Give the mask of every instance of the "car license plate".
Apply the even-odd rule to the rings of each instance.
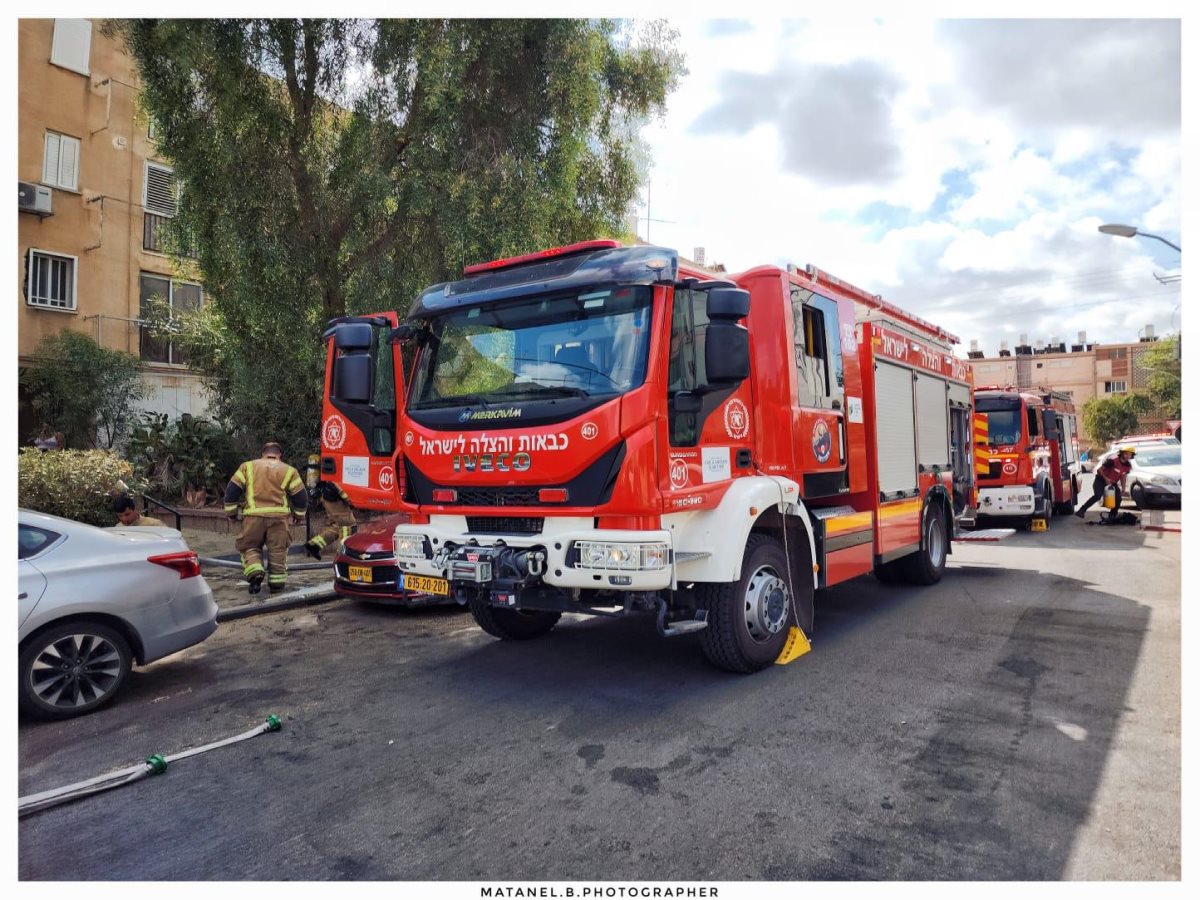
[[[371,583],[373,579],[372,572],[372,568],[367,566],[352,566],[348,566],[348,577],[351,582],[366,583]]]
[[[427,594],[448,595],[449,591],[449,582],[444,579],[408,574],[404,576],[404,588],[415,593]]]

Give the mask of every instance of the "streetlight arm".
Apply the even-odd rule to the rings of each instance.
[[[1158,235],[1137,231],[1136,234],[1140,236],[1150,237],[1158,240],[1181,253],[1181,247]]]
[[[1123,224],[1105,224],[1099,226],[1098,230],[1105,234],[1129,238],[1136,236],[1142,236],[1156,239],[1173,248],[1178,252],[1182,253],[1180,246],[1173,243],[1160,236],[1140,231],[1134,226]]]

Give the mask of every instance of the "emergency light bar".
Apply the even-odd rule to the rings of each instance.
[[[513,267],[550,258],[561,257],[596,250],[618,248],[622,246],[619,241],[608,239],[581,242],[560,247],[514,257],[498,259],[493,261],[466,266],[463,271],[467,277],[489,271]]]

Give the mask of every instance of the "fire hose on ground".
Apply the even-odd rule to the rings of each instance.
[[[141,763],[84,781],[24,797],[19,799],[19,816],[24,816],[97,793],[133,783],[150,776],[165,773],[170,763],[249,739],[265,732],[279,731],[282,726],[279,717],[273,714],[268,716],[264,723],[243,733],[169,756],[154,754]]]

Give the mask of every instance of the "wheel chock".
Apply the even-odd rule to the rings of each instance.
[[[788,664],[811,650],[811,643],[801,629],[793,625],[789,630],[788,638],[782,651],[775,661],[776,665],[784,665]]]
[[[1047,531],[1048,527],[1046,518],[1035,518],[1031,520],[1031,531],[1036,532],[1042,532]]]

